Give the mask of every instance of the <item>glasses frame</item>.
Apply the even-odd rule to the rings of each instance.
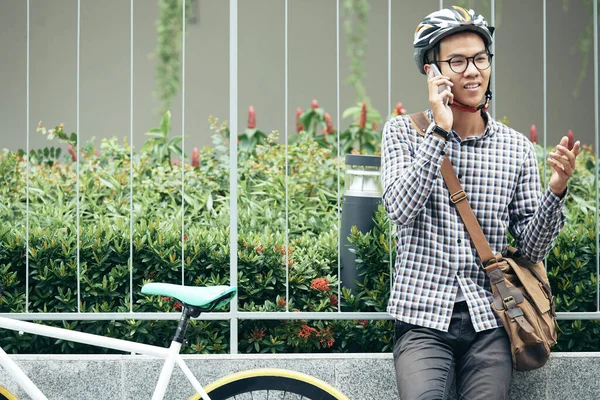
[[[442,62],[448,63],[449,67],[454,73],[461,74],[465,72],[468,69],[470,60],[477,70],[481,71],[489,69],[491,67],[494,54],[486,51],[485,52],[479,53],[475,55],[470,57],[460,56],[455,56],[449,59],[445,60],[435,60],[436,64]],[[464,69],[461,71],[455,71],[452,66],[451,61],[457,57],[461,57],[465,58],[466,62]],[[485,68],[479,68],[476,64],[474,60],[477,57],[482,56],[480,55],[487,54],[489,58],[489,65]]]

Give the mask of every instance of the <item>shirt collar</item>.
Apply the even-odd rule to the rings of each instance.
[[[487,118],[487,122],[484,131],[483,135],[479,136],[472,136],[462,140],[454,130],[451,131],[451,136],[459,142],[464,141],[477,141],[486,139],[495,135],[498,130],[498,122],[493,119],[490,114],[486,111]],[[430,120],[433,121],[433,113],[430,108],[427,113]]]

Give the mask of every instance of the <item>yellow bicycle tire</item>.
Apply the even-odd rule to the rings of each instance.
[[[4,387],[2,386],[0,386],[0,400],[17,400],[19,399],[15,396]]]
[[[212,400],[225,400],[239,394],[249,393],[255,391],[269,391],[273,390],[286,392],[300,395],[311,400],[349,400],[347,397],[334,387],[323,381],[309,375],[294,371],[282,369],[256,369],[244,371],[229,375],[211,383],[204,388]],[[189,400],[201,400],[200,394],[196,393]]]

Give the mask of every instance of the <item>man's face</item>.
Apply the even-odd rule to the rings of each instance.
[[[447,75],[454,84],[452,90],[456,101],[467,106],[478,106],[481,102],[485,94],[491,74],[491,67],[481,70],[476,67],[474,61],[478,61],[478,65],[482,66],[482,61],[486,59],[486,50],[483,39],[477,34],[472,32],[461,32],[443,39],[440,43],[438,60],[454,60],[452,69],[448,62],[439,62],[438,64],[443,75]],[[475,57],[475,59],[468,59],[465,72],[455,72],[464,68],[464,63],[462,67],[455,61],[461,59],[460,57]]]

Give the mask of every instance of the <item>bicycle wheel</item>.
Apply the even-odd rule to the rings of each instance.
[[[262,399],[266,400],[293,399],[326,400],[349,400],[345,395],[327,383],[309,375],[293,371],[281,369],[254,369],[226,376],[208,385],[204,388],[212,400],[240,399]],[[197,393],[189,400],[201,400],[201,396]]]
[[[16,397],[5,388],[2,386],[0,386],[0,400],[18,400],[17,397]]]

